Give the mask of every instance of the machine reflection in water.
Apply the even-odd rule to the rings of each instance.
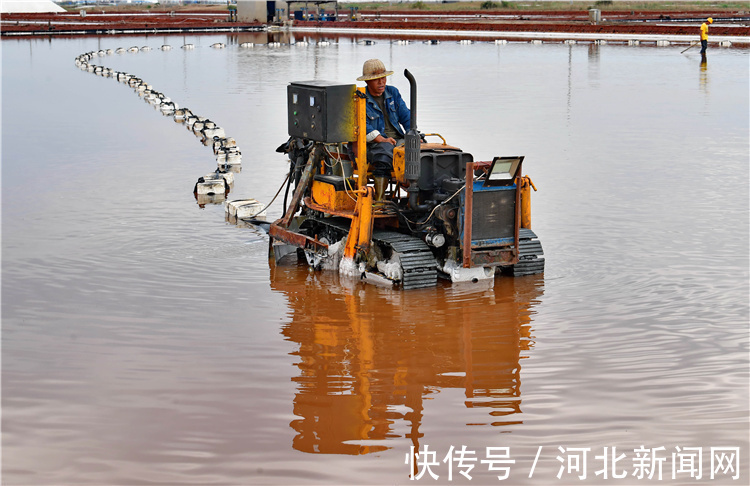
[[[472,416],[471,425],[505,426],[522,423],[520,365],[533,345],[532,324],[533,309],[543,293],[543,275],[496,279],[495,285],[478,298],[476,288],[465,290],[444,285],[432,290],[405,292],[362,284],[332,272],[309,272],[306,266],[271,264],[271,287],[287,296],[292,320],[281,329],[285,337],[298,344],[299,374],[293,380],[297,385],[293,410],[297,418],[289,424],[297,433],[293,441],[293,449],[310,453],[358,455],[381,451],[396,445],[387,441],[405,437],[417,448],[424,435],[420,430],[426,400],[442,389],[464,389],[464,407],[486,410]]]

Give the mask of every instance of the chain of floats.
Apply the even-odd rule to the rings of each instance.
[[[182,123],[199,138],[204,145],[211,145],[217,162],[217,168],[215,172],[199,178],[194,188],[194,193],[197,199],[202,196],[228,195],[234,181],[233,172],[240,172],[241,154],[234,138],[227,137],[224,129],[208,118],[196,115],[188,108],[181,108],[165,94],[154,89],[151,84],[136,76],[94,63],[97,58],[128,52],[150,51],[152,48],[148,46],[138,47],[134,46],[129,48],[105,49],[83,53],[75,58],[75,64],[82,70],[104,77],[108,77],[127,85],[148,103],[159,109],[164,116],[171,116],[175,122]],[[216,43],[211,45],[212,48],[223,48],[226,44]],[[182,49],[194,49],[194,44],[184,44]],[[168,45],[162,45],[159,49],[166,51],[173,49]]]
[[[104,49],[83,53],[75,58],[75,64],[82,70],[104,77],[112,78],[131,87],[140,97],[160,110],[163,115],[173,117],[175,122],[184,123],[189,130],[199,137],[204,145],[212,145],[218,168],[214,173],[199,178],[194,189],[195,194],[215,195],[221,193],[228,194],[233,183],[233,172],[239,172],[241,160],[241,153],[234,138],[227,137],[224,130],[210,119],[196,115],[188,108],[181,108],[165,94],[154,89],[152,85],[137,76],[94,63],[96,59],[116,54],[144,52],[153,50],[148,46],[139,47],[133,46],[128,48]],[[257,44],[245,42],[238,45],[242,48],[252,48]],[[371,45],[377,42],[367,39],[358,41],[358,44]],[[282,45],[279,41],[262,44],[269,47],[278,47]],[[223,43],[213,43],[210,48],[221,49],[227,46]],[[187,50],[195,49],[194,44],[184,44],[181,48]],[[172,49],[171,45],[163,45],[158,48],[164,52]],[[317,46],[327,46],[332,44],[328,41],[318,41]],[[308,45],[308,41],[296,41],[293,45]],[[410,44],[409,40],[393,41],[398,44]],[[224,186],[224,191],[219,191],[217,185],[220,181]],[[423,43],[438,44],[439,40],[430,40]],[[460,43],[473,43],[473,41],[465,40]]]
[[[198,179],[193,190],[199,204],[223,202],[233,186],[235,173],[241,170],[241,153],[234,138],[227,137],[224,129],[208,118],[199,116],[187,108],[181,108],[165,94],[154,89],[153,86],[138,76],[97,64],[97,59],[117,54],[144,52],[153,50],[150,46],[133,46],[128,48],[102,49],[81,54],[75,58],[75,65],[81,69],[99,76],[111,78],[129,86],[141,97],[160,111],[165,116],[172,116],[175,122],[182,123],[199,138],[204,145],[211,145],[217,162],[217,170]],[[253,199],[242,199],[227,202],[227,214],[240,220],[241,214],[249,214],[250,217],[265,214],[265,210],[271,203],[263,206]],[[240,43],[239,48],[253,48],[256,44],[249,42]],[[363,45],[374,45],[376,41],[367,39],[356,42]],[[320,40],[315,44],[322,47],[337,43]],[[215,49],[221,49],[227,46],[223,43],[214,43],[209,46]],[[280,42],[269,42],[259,46],[280,47]],[[195,49],[195,45],[187,43],[180,47],[185,50]],[[306,46],[310,44],[306,41],[297,41],[290,45]],[[173,50],[171,45],[163,45],[158,48],[163,51]],[[398,44],[410,44],[409,40],[392,41]],[[428,40],[425,44],[439,44],[439,40]],[[460,43],[474,43],[466,40]]]
[[[199,204],[223,202],[234,184],[234,172],[241,171],[241,153],[234,138],[227,137],[224,129],[208,118],[196,115],[188,108],[181,108],[175,102],[138,76],[97,64],[96,59],[118,54],[144,52],[153,50],[150,46],[133,46],[128,48],[102,49],[81,54],[75,58],[75,64],[82,70],[99,76],[111,78],[130,87],[147,102],[159,110],[165,116],[171,116],[175,122],[182,123],[199,138],[204,145],[212,145],[218,168],[214,172],[199,178],[194,187],[193,192]],[[250,218],[265,214],[265,210],[271,203],[264,206],[253,199],[240,199],[233,201],[227,201],[227,212],[230,218],[240,219],[242,214],[248,214]],[[239,48],[253,48],[256,44],[249,42],[240,43]],[[363,45],[374,45],[375,41],[367,39],[356,42]],[[316,43],[317,46],[326,46],[337,43],[321,40]],[[227,46],[223,43],[214,43],[209,46],[215,49],[221,49]],[[280,42],[269,42],[259,46],[280,47]],[[180,47],[185,50],[195,49],[195,45],[187,43]],[[173,50],[171,45],[163,45],[158,48],[163,51]],[[298,41],[290,44],[304,46],[309,45],[308,41]],[[409,40],[392,41],[398,44],[410,44]],[[439,44],[439,40],[429,40],[425,44]],[[464,41],[461,43],[472,43],[472,41]]]

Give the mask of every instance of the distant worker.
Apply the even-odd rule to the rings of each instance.
[[[706,22],[702,23],[700,29],[701,50],[700,53],[705,54],[707,47],[708,35],[708,31],[709,25],[713,23],[713,18],[709,17]]]
[[[393,169],[393,148],[402,141],[410,126],[410,111],[403,100],[397,88],[386,84],[386,77],[393,74],[393,71],[387,71],[383,62],[378,59],[371,59],[364,62],[362,75],[357,80],[366,82],[366,133],[368,162],[371,167],[375,184],[375,201],[381,201]]]

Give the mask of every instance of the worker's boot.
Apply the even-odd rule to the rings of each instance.
[[[384,176],[378,176],[374,178],[374,185],[375,191],[374,198],[374,202],[380,202],[384,199],[385,191],[389,181],[389,178]]]

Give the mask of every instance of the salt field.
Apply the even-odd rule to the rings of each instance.
[[[2,39],[2,476],[6,484],[451,484],[745,484],[750,476],[748,330],[750,202],[750,55],[746,49],[710,47],[706,61],[686,46],[442,41],[438,44],[347,36],[258,34]],[[276,265],[268,260],[268,238],[262,228],[227,220],[221,198],[196,200],[195,181],[218,168],[214,150],[170,112],[124,81],[75,66],[78,55],[103,51],[91,63],[138,77],[181,107],[214,121],[242,150],[227,199],[250,198],[268,204],[285,181],[289,163],[275,149],[287,139],[286,87],[289,82],[315,79],[355,83],[365,60],[378,57],[395,73],[388,82],[408,94],[407,67],[419,84],[419,126],[485,161],[501,155],[525,155],[524,169],[539,190],[532,195],[533,228],[545,247],[545,274],[526,277],[497,277],[493,289],[439,283],[437,288],[404,292],[361,284],[300,265]],[[282,215],[279,198],[267,210],[269,221]]]

